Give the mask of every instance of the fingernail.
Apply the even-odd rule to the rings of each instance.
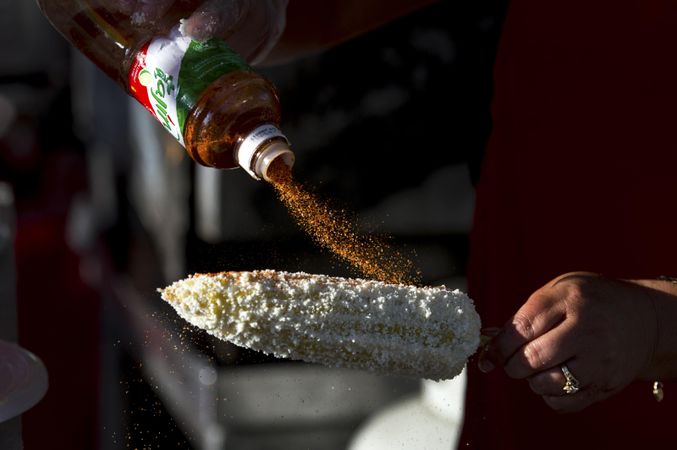
[[[480,371],[484,373],[488,373],[492,371],[495,367],[493,363],[487,359],[480,359],[478,363],[478,367]]]

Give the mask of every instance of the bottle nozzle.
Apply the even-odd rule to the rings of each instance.
[[[253,167],[254,171],[258,177],[270,182],[271,181],[268,175],[268,170],[272,162],[280,157],[286,165],[291,168],[295,161],[295,156],[286,142],[280,140],[273,142],[259,152]]]
[[[285,136],[280,132],[278,128],[270,124],[266,124],[259,127],[254,130],[242,141],[237,151],[237,160],[239,165],[243,168],[254,178],[258,180],[263,179],[269,182],[268,173],[268,168],[274,160],[281,158],[284,163],[290,167],[294,165],[295,157]]]

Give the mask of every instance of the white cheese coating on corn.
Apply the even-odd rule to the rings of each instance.
[[[379,373],[427,378],[436,380],[452,378],[460,373],[466,361],[478,348],[480,333],[480,320],[471,300],[459,290],[452,291],[439,287],[419,287],[389,284],[376,281],[264,270],[249,272],[227,272],[216,274],[198,274],[176,282],[160,292],[185,320],[215,336],[241,346],[286,358],[298,359],[334,367],[346,367],[364,369]]]

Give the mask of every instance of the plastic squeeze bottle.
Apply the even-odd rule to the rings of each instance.
[[[196,162],[213,168],[231,168],[240,166],[256,179],[268,179],[267,170],[272,161],[281,158],[289,166],[293,166],[294,156],[286,138],[279,129],[280,109],[277,93],[271,83],[251,69],[245,60],[225,42],[224,37],[250,61],[260,59],[274,44],[284,28],[286,0],[38,0],[39,6],[55,28],[68,40],[145,107],[184,147]]]

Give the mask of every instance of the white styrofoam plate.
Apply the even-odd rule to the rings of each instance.
[[[13,343],[0,340],[0,423],[18,416],[38,403],[47,391],[48,383],[47,371],[40,359],[30,352]]]

